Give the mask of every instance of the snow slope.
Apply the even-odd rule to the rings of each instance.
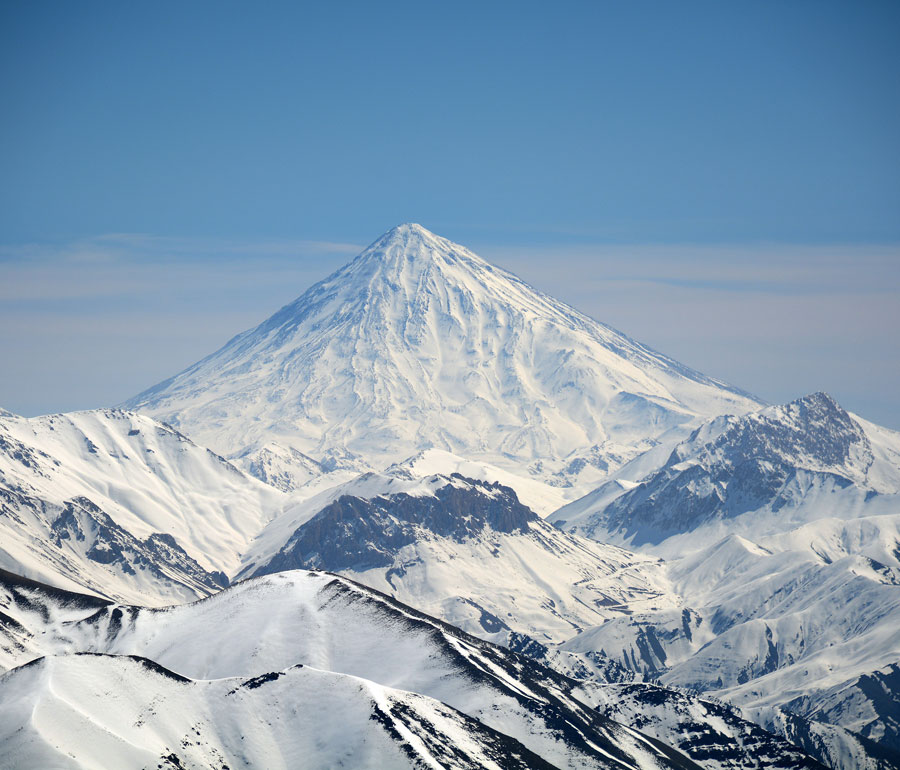
[[[5,412],[0,421],[0,566],[65,587],[87,589],[108,597],[145,603],[160,603],[197,598],[219,589],[238,568],[241,552],[270,519],[280,512],[287,498],[208,450],[198,446],[172,428],[142,415],[116,410],[99,410],[25,419]]]
[[[249,458],[251,465],[276,455],[285,484],[301,485],[310,470],[306,459],[293,482],[282,464],[296,451],[329,470],[339,467],[380,470],[421,450],[441,449],[472,461],[487,462],[521,475],[524,468],[538,479],[563,486],[592,482],[673,430],[720,413],[743,413],[759,404],[750,396],[683,366],[540,292],[467,250],[416,225],[406,223],[385,234],[353,260],[255,328],[236,336],[217,352],[127,402],[128,407],[167,421],[224,456]]]
[[[635,479],[636,469],[623,468],[594,492],[557,510],[548,519],[565,529],[623,545],[640,546],[661,554],[678,554],[709,545],[732,533],[752,536],[777,534],[829,516],[847,520],[865,516],[896,512],[900,483],[900,435],[852,416],[827,394],[815,393],[782,406],[773,406],[740,417],[722,416],[702,425],[664,457],[657,451],[650,456],[658,463],[655,467],[642,457],[632,463],[644,477]]]
[[[661,682],[701,690],[739,705],[761,723],[788,729],[777,715],[779,709],[845,728],[895,751],[900,750],[900,680],[894,675],[900,656],[900,436],[849,414],[826,394],[813,394],[784,406],[772,407],[738,418],[718,418],[701,427],[644,477],[624,484],[615,478],[585,498],[561,509],[550,518],[573,531],[668,557],[665,573],[672,591],[683,603],[682,611],[641,612],[598,625],[563,644],[564,649],[581,653],[602,650],[622,665],[658,677]]]
[[[271,523],[249,548],[239,577],[299,568],[316,568],[339,572],[481,637],[505,644],[513,631],[547,643],[561,643],[583,628],[637,611],[676,606],[660,561],[560,532],[520,503],[512,488],[455,475],[416,478],[398,471],[393,474],[367,474],[302,503]]]
[[[734,709],[723,703],[652,684],[632,682],[599,686],[589,683],[577,692],[581,698],[595,706],[603,714],[618,721],[639,726],[642,731],[659,739],[665,739],[706,767],[722,770],[755,767],[775,768],[824,767],[812,761],[802,750],[779,739],[757,725],[742,718]],[[853,755],[857,770],[877,770],[891,766],[873,762],[864,750],[857,749]]]
[[[492,483],[499,483],[514,489],[519,499],[526,505],[542,517],[555,511],[566,502],[571,490],[529,476],[520,470],[518,474],[482,461],[475,461],[438,449],[428,449],[417,453],[403,461],[388,468],[386,473],[393,474],[406,472],[418,478],[439,474],[447,476],[455,473],[468,477]]]
[[[50,755],[49,745],[71,746],[77,754],[108,750],[127,767],[161,753],[170,749],[179,761],[187,757],[248,762],[231,754],[246,742],[254,750],[274,750],[283,730],[299,732],[282,745],[300,751],[313,732],[303,726],[306,718],[323,727],[320,747],[327,758],[342,745],[322,721],[348,710],[349,726],[364,725],[363,714],[374,722],[348,741],[374,737],[378,752],[389,751],[382,734],[398,731],[420,756],[450,753],[453,745],[487,754],[508,736],[503,754],[520,744],[553,766],[569,768],[649,768],[696,767],[684,757],[622,725],[604,719],[570,695],[573,682],[524,658],[466,635],[371,590],[330,574],[296,571],[243,582],[200,602],[157,610],[108,604],[42,587],[7,575],[3,581],[4,611],[2,630],[14,629],[31,647],[4,644],[4,654],[14,663],[40,653],[68,656],[14,669],[0,681],[1,757]],[[71,658],[77,652],[141,656],[153,663],[107,657]],[[289,758],[276,753],[274,759],[290,766]],[[518,748],[523,764],[529,767],[526,752]]]
[[[430,698],[381,686],[371,681],[301,666],[255,678],[228,678],[205,681],[188,680],[144,658],[97,655],[72,655],[41,659],[0,679],[0,762],[6,767],[96,768],[113,767],[122,769],[206,767],[251,768],[321,768],[343,766],[358,768],[548,768],[552,767],[517,742]]]

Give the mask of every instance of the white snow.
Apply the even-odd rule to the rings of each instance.
[[[289,498],[164,425],[142,415],[116,410],[99,410],[30,418],[0,415],[0,486],[45,503],[60,505],[73,498],[86,497],[138,539],[156,533],[170,534],[203,568],[233,575],[240,563],[240,554],[270,519],[279,514]],[[84,558],[82,544],[66,541],[56,547],[49,533],[55,515],[7,499],[6,507],[16,515],[0,516],[0,567],[65,587],[76,585],[125,600],[160,603],[195,598],[199,593],[186,587],[179,594],[151,579],[119,574],[110,567]]]
[[[556,704],[572,700],[549,679],[522,684],[492,650],[363,588],[326,574],[294,571],[246,581],[200,602],[155,611],[112,607],[74,623],[71,611],[52,611],[47,619],[21,602],[7,600],[8,610],[30,626],[43,655],[57,656],[8,672],[0,681],[0,764],[8,766],[10,758],[48,758],[56,747],[79,758],[76,767],[89,766],[105,755],[118,767],[142,767],[168,747],[194,761],[240,756],[239,746],[250,752],[249,766],[297,766],[289,760],[310,750],[311,766],[334,766],[342,756],[354,766],[367,766],[365,746],[374,740],[384,767],[407,766],[389,759],[371,710],[399,700],[433,724],[437,733],[429,745],[429,727],[395,726],[423,759],[437,747],[460,745],[490,766],[479,745],[485,740],[454,709],[519,742],[561,769],[602,767],[596,755],[619,749],[625,767],[662,767],[658,757],[636,735],[612,723],[596,724],[586,735],[587,723],[568,711],[568,725],[597,746],[592,751],[565,740],[552,716]],[[116,656],[140,654],[195,682],[175,681],[137,661]],[[272,674],[252,687],[235,680]],[[80,650],[104,655],[72,656]]]
[[[779,493],[778,506],[766,497],[753,506],[751,497],[740,501],[749,509],[735,516],[718,517],[638,548],[639,552],[666,558],[665,575],[672,593],[691,613],[688,625],[681,613],[663,609],[610,620],[567,641],[562,648],[578,652],[603,650],[619,662],[645,672],[658,669],[664,683],[702,690],[763,715],[802,697],[811,705],[851,698],[840,707],[843,728],[858,731],[878,718],[869,703],[846,693],[856,678],[900,661],[900,473],[900,435],[854,417],[845,426],[848,454],[823,452],[816,437],[806,444],[807,434],[797,427],[797,413],[807,404],[828,399],[817,395],[785,406],[769,408],[741,418],[716,418],[673,450],[672,472],[714,469],[717,463],[728,462],[732,448],[720,438],[736,425],[763,426],[766,457],[778,458],[794,470]],[[565,528],[628,546],[640,538],[640,529],[625,536],[618,528],[606,526],[605,509],[622,494],[634,487],[634,473],[621,484],[615,476],[598,490],[550,515],[551,520],[565,522]],[[648,657],[642,636],[652,628],[666,655]],[[667,459],[657,455],[658,468],[643,466],[639,484],[650,484]],[[710,491],[695,484],[695,495]]]
[[[606,472],[581,463],[568,472],[567,465],[585,454],[616,466],[649,445],[655,438],[705,417],[727,412],[743,413],[757,405],[750,397],[689,369],[528,286],[513,275],[491,265],[468,250],[415,225],[401,225],[383,236],[355,259],[252,330],[239,334],[220,350],[171,379],[128,401],[128,406],[175,424],[194,439],[229,457],[253,457],[275,443],[285,452],[297,450],[326,467],[380,470],[421,450],[436,449],[522,475],[522,468],[541,481],[565,485],[595,482]]]

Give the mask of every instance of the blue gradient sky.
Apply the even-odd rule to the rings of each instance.
[[[897,328],[900,323],[900,4],[893,2],[661,2],[382,4],[40,2],[0,4],[0,329],[0,405],[27,414],[116,403],[206,354],[234,333],[260,320],[399,221],[417,221],[522,274],[527,280],[672,355],[774,401],[822,388],[867,417],[899,429]]]

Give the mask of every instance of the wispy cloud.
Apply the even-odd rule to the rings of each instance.
[[[809,293],[852,290],[879,293],[900,291],[900,245],[807,245],[763,244],[751,245],[710,244],[685,245],[651,244],[540,247],[536,248],[485,248],[482,252],[521,275],[533,275],[542,280],[564,283],[569,272],[581,271],[580,278],[592,287],[613,282],[641,282],[739,292]]]
[[[0,262],[34,261],[63,262],[153,261],[160,262],[187,258],[192,260],[209,259],[231,260],[249,256],[260,259],[293,256],[307,257],[328,254],[356,254],[362,247],[358,244],[330,241],[269,239],[254,240],[172,237],[138,233],[108,233],[67,243],[32,243],[0,245]]]
[[[273,284],[287,285],[322,276],[362,249],[358,244],[302,240],[229,241],[220,239],[177,238],[135,234],[106,234],[89,239],[60,244],[25,244],[0,246],[0,263],[5,279],[0,286],[0,301],[20,304],[35,301],[81,300],[110,298],[129,299],[158,296],[161,291],[182,294],[202,289],[210,292],[234,285],[242,285],[249,291]]]

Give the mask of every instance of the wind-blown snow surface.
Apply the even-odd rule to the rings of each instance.
[[[391,230],[348,264],[253,329],[236,336],[220,350],[181,373],[130,400],[126,405],[174,424],[200,443],[259,468],[276,457],[281,484],[292,483],[284,465],[295,450],[328,470],[337,467],[380,470],[421,450],[437,448],[471,460],[483,461],[560,485],[594,481],[673,429],[713,415],[746,412],[758,403],[743,393],[681,365],[536,290],[464,248],[409,223]],[[295,487],[309,477],[310,464],[302,461]]]
[[[642,612],[589,629],[562,646],[573,651],[602,650],[624,665],[659,677],[661,682],[699,689],[738,704],[764,724],[779,728],[778,708],[847,728],[896,751],[900,749],[900,633],[900,436],[849,414],[826,394],[813,394],[790,404],[735,418],[718,418],[701,427],[644,477],[624,483],[615,478],[587,497],[558,511],[551,519],[570,530],[666,556],[671,590],[685,602],[682,612]]]
[[[99,410],[25,419],[5,412],[0,418],[0,567],[75,590],[90,590],[107,597],[143,603],[164,603],[194,599],[220,589],[240,566],[240,553],[286,502],[283,493],[258,481],[207,449],[198,446],[172,428],[142,415],[115,410]]]
[[[186,767],[309,768],[345,767],[362,768],[550,768],[546,762],[515,741],[430,698],[377,685],[370,681],[299,666],[259,678],[229,678],[206,681],[187,680],[143,658],[95,655],[44,658],[1,679],[4,693],[0,702],[0,755],[10,767],[49,767],[182,768]]]
[[[682,756],[622,725],[604,719],[571,696],[573,682],[524,658],[468,636],[375,592],[332,575],[297,571],[244,582],[201,602],[158,610],[104,604],[92,598],[50,591],[6,575],[3,629],[11,629],[2,650],[11,665],[39,653],[59,656],[10,671],[0,682],[0,765],[35,766],[59,753],[75,755],[74,767],[89,766],[92,757],[114,757],[119,767],[142,767],[152,758],[171,762],[215,762],[230,766],[336,766],[342,758],[360,767],[355,757],[388,767],[492,767],[542,767],[541,761],[560,768],[651,768],[696,767]],[[334,714],[341,714],[344,739],[335,730]],[[75,652],[94,652],[103,656],[71,657]],[[146,660],[122,659],[139,652]]]

